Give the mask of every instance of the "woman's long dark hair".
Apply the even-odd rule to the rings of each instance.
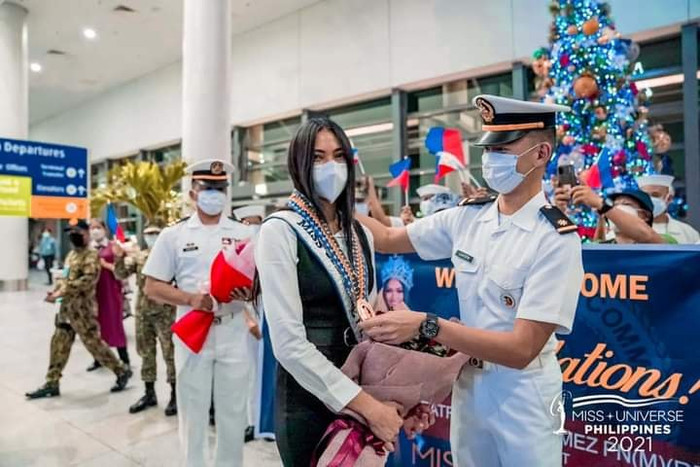
[[[321,200],[314,187],[313,176],[315,157],[315,143],[318,133],[323,130],[330,131],[336,138],[341,146],[348,171],[348,177],[346,187],[340,194],[335,203],[336,208],[339,218],[339,224],[345,234],[347,249],[349,258],[352,251],[352,230],[355,202],[355,172],[351,145],[347,136],[344,131],[337,123],[326,117],[313,117],[300,126],[290,143],[288,151],[288,168],[294,187],[311,201],[317,211],[319,217],[327,222],[321,208]],[[253,303],[257,306],[261,291],[258,273],[256,268],[253,286]]]
[[[348,252],[352,252],[352,226],[354,214],[355,198],[355,172],[351,144],[346,134],[338,124],[326,117],[313,117],[301,125],[290,144],[288,152],[288,168],[294,187],[310,200],[318,212],[319,217],[327,222],[321,209],[321,200],[314,187],[313,178],[315,155],[314,151],[316,138],[319,132],[325,130],[330,131],[336,138],[342,149],[347,168],[348,176],[346,187],[340,194],[335,204],[339,219],[340,226],[345,233]]]

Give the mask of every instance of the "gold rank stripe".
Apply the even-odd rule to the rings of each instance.
[[[545,127],[544,122],[533,122],[531,123],[511,124],[489,125],[482,125],[482,130],[485,131],[499,132],[500,131],[515,131],[522,130],[541,129]]]
[[[567,225],[569,226],[561,227],[557,228],[557,232],[562,233],[567,233],[573,231],[575,231],[579,228],[575,225]]]

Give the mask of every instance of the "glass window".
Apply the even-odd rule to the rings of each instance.
[[[173,145],[160,148],[148,151],[145,154],[144,160],[152,161],[160,165],[166,165],[175,161],[181,160],[182,156],[182,149],[181,142]]]
[[[513,93],[511,72],[480,78],[471,78],[447,83],[437,87],[410,93],[408,97],[408,114],[427,112],[453,107],[470,105],[473,97],[480,94],[490,94],[511,97]]]
[[[302,122],[300,116],[287,119],[253,126],[245,129],[245,133],[243,145],[248,166],[248,174],[247,181],[253,184],[259,184],[278,181],[288,180],[289,176],[287,168],[287,154],[289,143]]]

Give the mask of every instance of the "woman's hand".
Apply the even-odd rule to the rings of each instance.
[[[405,310],[399,310],[386,313],[370,319],[361,322],[360,326],[373,340],[390,344],[400,344],[410,340],[418,335],[421,323],[425,320],[427,314],[423,313]]]
[[[409,439],[414,439],[416,435],[420,434],[434,424],[436,420],[431,406],[427,404],[421,404],[412,409],[404,420],[403,429]]]
[[[188,300],[188,305],[195,310],[204,311],[212,311],[214,306],[213,300],[211,296],[207,294],[191,294]]]
[[[376,402],[376,406],[363,415],[366,419],[371,430],[377,437],[386,443],[393,443],[397,438],[404,421],[399,414],[396,407],[380,402]]]

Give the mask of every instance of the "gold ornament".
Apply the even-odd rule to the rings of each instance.
[[[585,35],[590,36],[596,33],[599,29],[599,22],[597,17],[594,17],[583,23],[582,30]]]
[[[574,81],[573,88],[575,95],[579,98],[589,98],[593,97],[597,94],[598,90],[598,86],[592,74],[588,73],[584,73]]]

